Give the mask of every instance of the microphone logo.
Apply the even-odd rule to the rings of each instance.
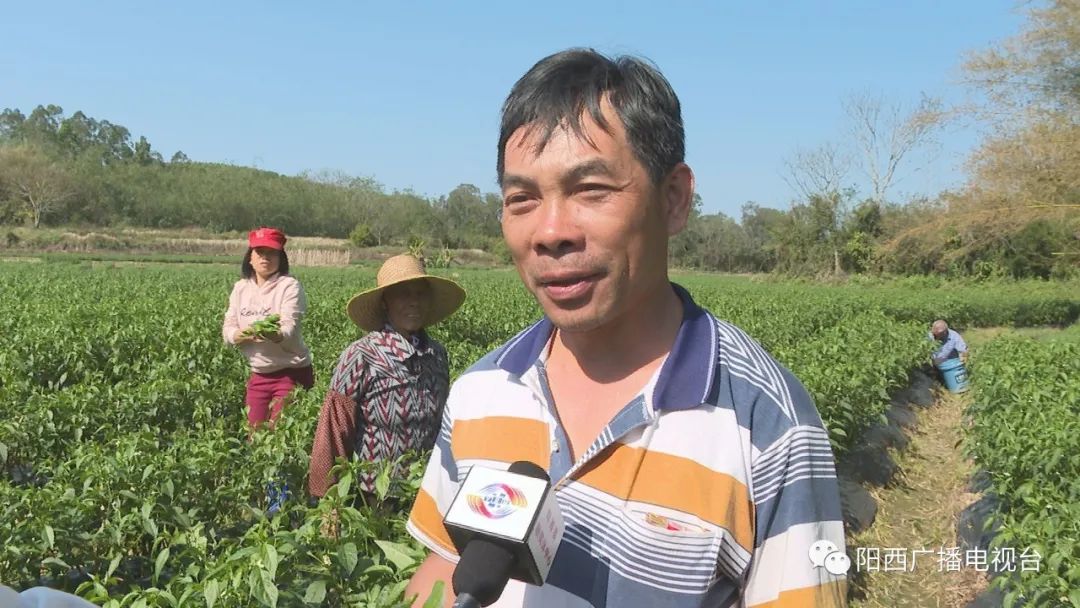
[[[467,502],[471,510],[490,519],[499,519],[511,514],[518,510],[527,506],[527,502],[524,495],[521,491],[503,483],[493,483],[482,488],[476,493],[467,494]]]

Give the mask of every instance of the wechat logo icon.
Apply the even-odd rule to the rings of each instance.
[[[824,567],[826,571],[834,575],[839,576],[847,573],[851,566],[850,558],[844,553],[838,550],[838,547],[832,542],[824,540],[820,540],[811,545],[808,554],[809,559],[815,568],[819,568]]]

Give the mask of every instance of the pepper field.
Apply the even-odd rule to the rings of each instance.
[[[107,606],[276,606],[317,605],[404,606],[403,586],[424,553],[404,532],[404,515],[354,503],[356,493],[347,476],[321,503],[311,505],[303,496],[308,454],[321,402],[339,353],[360,334],[343,313],[348,297],[375,282],[373,270],[295,268],[310,303],[302,331],[315,359],[316,387],[298,396],[272,431],[260,432],[249,443],[242,399],[247,372],[243,358],[220,340],[221,320],[238,268],[215,265],[94,265],[87,263],[3,263],[0,276],[0,582],[19,590],[40,584],[63,589]],[[871,281],[832,286],[707,275],[675,275],[702,306],[749,332],[803,381],[815,399],[839,455],[887,409],[890,392],[907,384],[909,371],[926,365],[931,347],[925,336],[930,321],[943,316],[955,327],[1067,325],[1078,317],[1080,298],[1075,284],[1025,283],[940,287],[933,280]],[[1080,513],[1044,512],[1080,503],[1076,454],[1080,449],[1080,354],[1075,343],[1045,355],[1038,346],[1009,344],[994,346],[1018,363],[1011,366],[976,356],[973,369],[980,406],[970,441],[977,458],[1009,476],[994,478],[1002,493],[1017,495],[1008,533],[1029,542],[1042,541],[1049,563],[1057,553],[1057,572],[1015,581],[1015,596],[1080,588]],[[540,316],[538,308],[511,270],[449,270],[470,294],[462,310],[431,332],[450,352],[452,377]],[[265,484],[283,475],[293,495],[278,515],[266,517]],[[996,461],[993,455],[1050,451],[1048,463],[1032,472]],[[423,460],[418,460],[409,479],[380,478],[380,493],[403,497],[414,494]],[[1008,421],[1033,416],[1049,434],[1018,428],[1001,434],[996,404],[1009,408]],[[1010,376],[1027,374],[1061,364],[1061,377],[1036,389]],[[333,508],[340,512],[341,536],[337,540],[321,534],[320,523]],[[1052,417],[1029,409],[1056,403]],[[1059,480],[1053,484],[1023,484],[1024,478]]]

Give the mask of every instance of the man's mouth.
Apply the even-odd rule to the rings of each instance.
[[[588,294],[603,275],[599,272],[590,272],[574,271],[568,272],[548,273],[540,276],[538,282],[542,289],[552,301],[566,301],[580,298]]]

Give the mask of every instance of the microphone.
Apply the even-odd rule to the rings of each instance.
[[[456,595],[455,608],[478,608],[491,605],[500,597],[510,578],[539,586],[544,582],[563,534],[563,520],[547,474],[539,465],[528,461],[516,461],[505,471],[474,465],[463,481],[443,521],[451,539],[461,556],[452,576],[453,590]]]

